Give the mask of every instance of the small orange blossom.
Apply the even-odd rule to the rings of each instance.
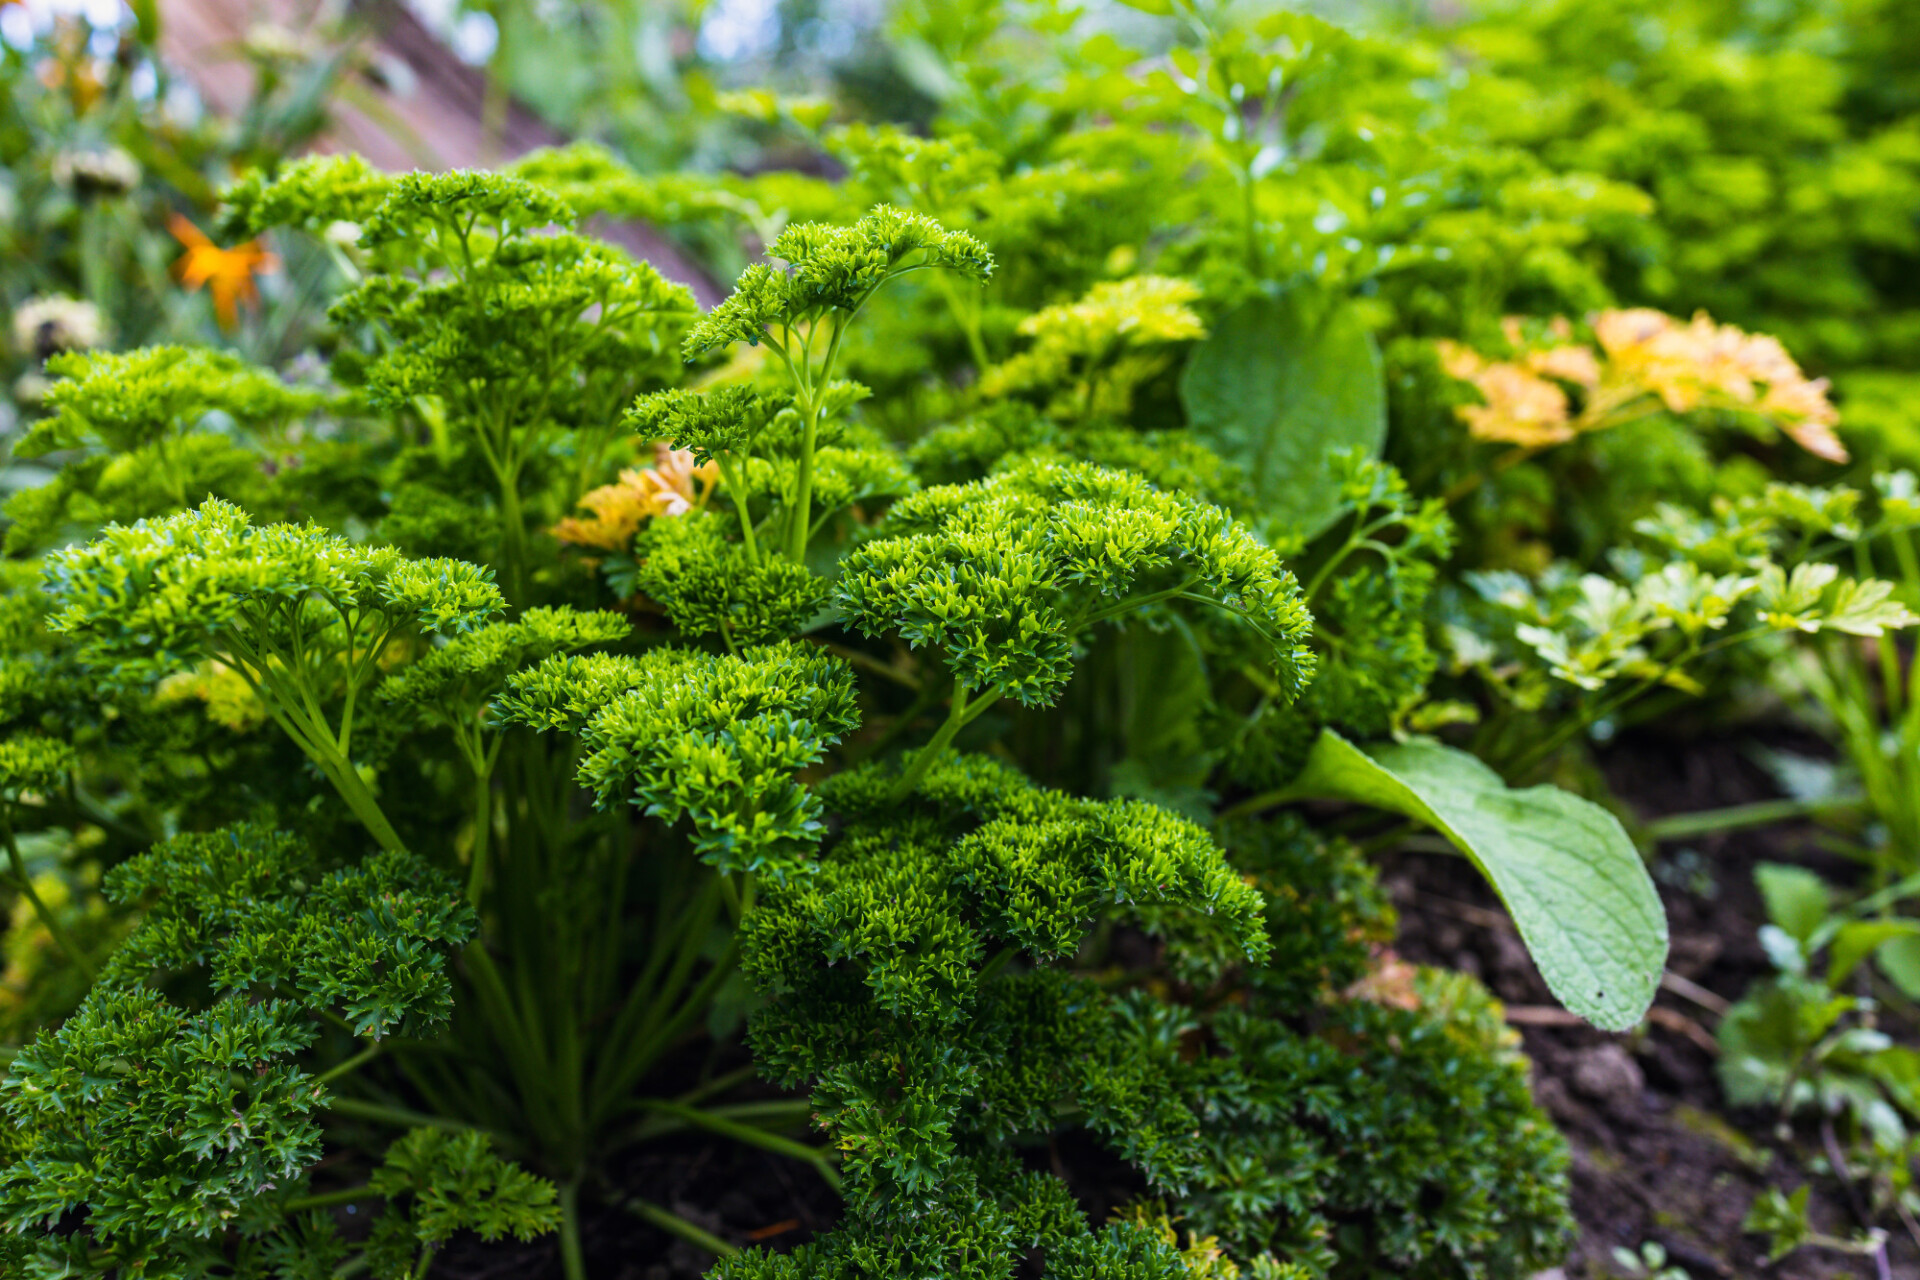
[[[256,239],[231,249],[219,248],[186,217],[176,212],[171,215],[169,225],[172,234],[186,247],[186,251],[175,263],[174,270],[182,285],[192,292],[205,283],[209,287],[218,321],[223,329],[232,329],[237,321],[238,304],[242,299],[252,304],[259,300],[253,277],[278,269],[278,260]]]
[[[618,552],[628,550],[641,524],[650,518],[678,516],[703,508],[716,487],[720,469],[715,461],[696,465],[692,451],[671,449],[666,442],[656,442],[654,466],[645,470],[627,469],[621,472],[617,483],[588,491],[576,503],[594,514],[589,518],[567,517],[554,526],[553,533],[564,542]]]

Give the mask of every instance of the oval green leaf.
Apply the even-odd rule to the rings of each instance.
[[[1482,870],[1502,899],[1548,986],[1567,1008],[1602,1029],[1620,1031],[1637,1025],[1652,1002],[1668,956],[1668,929],[1662,905],[1637,850],[1612,813],[1551,785],[1514,790],[1477,758],[1426,738],[1386,745],[1370,755],[1330,730],[1322,732],[1300,777],[1285,792],[1289,799],[1323,798],[1349,800],[1399,813],[1434,826]]]

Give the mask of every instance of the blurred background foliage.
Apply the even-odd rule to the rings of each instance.
[[[1720,321],[1777,335],[1813,374],[1834,377],[1850,421],[1882,464],[1914,459],[1920,335],[1920,34],[1899,0],[1714,0],[1436,4],[1356,1],[1307,6],[1362,39],[1334,57],[1305,43],[1278,108],[1223,161],[1296,181],[1265,184],[1263,201],[1285,201],[1291,247],[1324,280],[1353,236],[1397,247],[1398,263],[1354,253],[1344,269],[1362,296],[1391,290],[1412,249],[1428,268],[1394,308],[1404,331],[1459,334],[1502,314],[1629,304],[1711,312]],[[1192,123],[1181,66],[1209,37],[1164,5],[1054,0],[412,0],[411,14],[485,78],[483,154],[442,158],[467,165],[503,159],[508,102],[523,104],[560,139],[597,140],[642,173],[843,175],[849,156],[830,139],[845,123],[893,123],[914,134],[975,139],[1010,175],[1069,160],[1093,169],[1118,147],[1143,160],[1142,131],[1107,128],[1122,109],[1134,125]],[[373,85],[406,107],[407,75],[378,45],[392,12],[368,4],[266,5],[219,66],[192,68],[194,77],[245,77],[254,87],[242,111],[211,113],[196,82],[159,55],[164,10],[151,0],[9,0],[0,9],[0,302],[16,314],[29,299],[66,294],[100,308],[101,340],[118,347],[191,336],[217,341],[205,302],[169,286],[167,268],[182,249],[169,218],[205,214],[217,186],[252,168],[271,168],[323,138],[330,110],[368,108]],[[722,280],[777,226],[689,220],[667,228]],[[268,358],[298,350],[297,321],[271,310],[230,338]],[[1281,10],[1260,3],[1219,9],[1215,30],[1274,34]],[[261,282],[270,303],[304,296],[300,263]],[[1195,148],[1185,137],[1149,162],[1164,178]],[[809,214],[792,190],[760,203]],[[32,362],[14,334],[12,378]],[[1427,243],[1404,235],[1422,209]]]

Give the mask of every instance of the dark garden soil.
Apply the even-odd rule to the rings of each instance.
[[[1384,863],[1384,881],[1402,914],[1398,951],[1407,959],[1467,970],[1484,979],[1505,1003],[1533,1061],[1535,1095],[1565,1133],[1573,1150],[1573,1206],[1581,1231],[1565,1270],[1566,1277],[1613,1276],[1611,1250],[1656,1241],[1695,1279],[1766,1276],[1797,1280],[1876,1275],[1870,1259],[1808,1247],[1767,1268],[1764,1239],[1739,1230],[1754,1197],[1770,1184],[1790,1193],[1811,1180],[1810,1217],[1818,1231],[1852,1237],[1860,1229],[1844,1190],[1818,1157],[1821,1135],[1809,1126],[1780,1142],[1771,1114],[1727,1112],[1714,1079],[1716,1011],[1770,971],[1756,938],[1764,916],[1752,874],[1755,863],[1769,860],[1802,862],[1845,884],[1850,865],[1820,851],[1811,825],[1786,824],[1725,833],[1663,848],[1655,869],[1673,935],[1668,979],[1643,1036],[1609,1035],[1570,1021],[1559,1011],[1485,882],[1463,860],[1444,854],[1397,854]],[[1645,735],[1616,745],[1601,762],[1609,785],[1643,820],[1770,799],[1779,794],[1741,742],[1726,739],[1680,744]],[[1888,1249],[1891,1273],[1906,1280],[1920,1276],[1920,1247],[1898,1233]]]
[[[1739,1230],[1754,1197],[1769,1185],[1790,1192],[1811,1181],[1810,1216],[1817,1230],[1848,1237],[1859,1230],[1844,1189],[1819,1160],[1820,1135],[1807,1128],[1781,1141],[1768,1114],[1726,1112],[1715,1081],[1712,1031],[1718,1011],[1769,970],[1755,936],[1763,917],[1751,870],[1760,860],[1798,861],[1845,882],[1847,866],[1818,850],[1812,826],[1786,824],[1721,834],[1663,848],[1655,870],[1672,930],[1671,977],[1642,1036],[1606,1035],[1571,1019],[1555,1004],[1484,880],[1462,859],[1445,853],[1399,852],[1382,859],[1383,882],[1402,915],[1396,950],[1406,959],[1465,970],[1483,979],[1505,1003],[1535,1065],[1534,1092],[1572,1144],[1572,1200],[1580,1232],[1561,1274],[1567,1280],[1617,1276],[1611,1249],[1658,1241],[1693,1280],[1733,1277],[1821,1280],[1876,1275],[1869,1259],[1807,1247],[1768,1268],[1764,1240]],[[807,1165],[725,1141],[694,1135],[652,1145],[617,1171],[621,1194],[645,1196],[732,1243],[786,1246],[803,1242],[834,1221],[837,1199]],[[1764,800],[1779,793],[1740,741],[1722,739],[1684,744],[1642,735],[1615,745],[1600,762],[1608,782],[1642,820]],[[618,1207],[587,1214],[582,1242],[594,1280],[694,1280],[714,1259]],[[561,1268],[551,1239],[520,1248],[458,1239],[437,1261],[432,1274],[457,1280],[558,1280]],[[1096,1219],[1140,1189],[1090,1143],[1084,1151],[1065,1143],[1038,1156],[1068,1179]],[[1897,1233],[1888,1252],[1893,1277],[1920,1280],[1920,1246]]]

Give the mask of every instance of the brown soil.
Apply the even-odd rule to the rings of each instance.
[[[1768,1185],[1790,1192],[1811,1181],[1810,1216],[1817,1230],[1850,1237],[1860,1230],[1843,1189],[1825,1170],[1817,1131],[1804,1128],[1781,1142],[1771,1115],[1727,1112],[1714,1078],[1713,1008],[1663,989],[1643,1036],[1608,1035],[1583,1025],[1562,1025],[1547,989],[1484,881],[1460,858],[1442,854],[1399,854],[1387,860],[1384,880],[1402,913],[1399,949],[1406,958],[1473,971],[1507,1003],[1535,1066],[1535,1094],[1567,1136],[1574,1152],[1572,1200],[1581,1232],[1564,1271],[1568,1277],[1615,1277],[1610,1251],[1655,1240],[1695,1279],[1766,1275],[1785,1280],[1820,1280],[1877,1274],[1870,1259],[1807,1247],[1767,1268],[1764,1239],[1739,1230],[1754,1197]],[[1786,824],[1727,833],[1662,848],[1655,869],[1673,935],[1669,971],[1728,1002],[1771,971],[1756,940],[1764,915],[1751,873],[1759,861],[1806,863],[1845,884],[1850,866],[1820,852],[1810,825]],[[1643,819],[1747,803],[1778,795],[1764,771],[1730,739],[1680,745],[1642,736],[1616,746],[1601,763],[1609,785]],[[1888,1252],[1893,1277],[1920,1278],[1920,1247],[1897,1233]]]

